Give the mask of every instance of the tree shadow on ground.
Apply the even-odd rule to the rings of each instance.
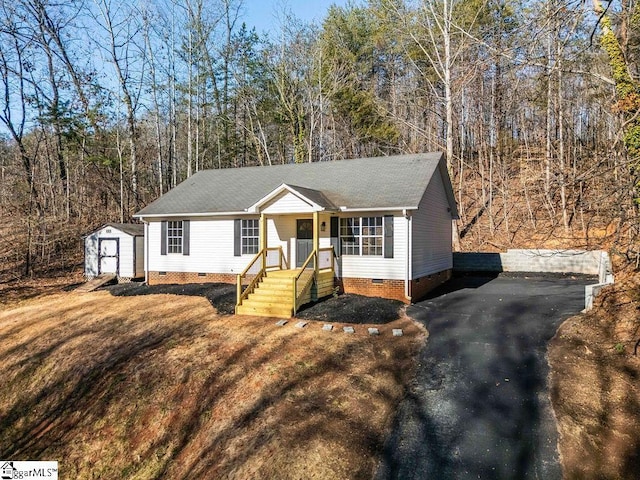
[[[337,478],[349,471],[349,478],[370,478],[384,441],[382,428],[372,428],[369,415],[384,402],[392,412],[415,350],[411,348],[373,348],[378,340],[365,336],[336,337],[333,342],[318,342],[304,330],[280,328],[259,318],[245,321],[238,334],[202,319],[202,307],[188,319],[170,320],[185,311],[185,303],[165,303],[164,322],[140,309],[135,318],[105,313],[104,304],[87,297],[80,316],[49,326],[50,318],[33,319],[48,325],[41,336],[11,335],[12,347],[2,352],[8,380],[0,394],[0,432],[0,458],[43,458],[63,454],[69,474],[81,478],[249,478],[295,478],[309,462],[313,447],[330,445],[340,452],[356,450],[345,467],[342,456],[327,449],[314,467],[333,474],[321,478]],[[372,381],[377,376],[393,378],[390,391]],[[362,404],[356,409],[344,410],[355,391]],[[85,452],[99,453],[99,458],[82,457]],[[250,463],[257,470],[245,470]],[[346,378],[350,385],[337,381]],[[368,360],[362,361],[364,351]]]

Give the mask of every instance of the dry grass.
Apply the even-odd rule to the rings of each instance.
[[[3,387],[0,391],[0,459],[58,459],[65,478],[280,478],[372,478],[390,420],[413,371],[413,357],[424,331],[407,318],[380,327],[381,336],[369,337],[364,326],[358,326],[356,335],[322,331],[315,321],[302,331],[291,324],[279,328],[269,319],[217,315],[205,298],[158,295],[116,298],[103,291],[91,294],[59,293],[0,307],[0,359]],[[404,337],[391,337],[391,328],[405,328]]]
[[[550,345],[549,360],[551,367],[551,398],[558,422],[559,444],[565,479],[637,479],[640,454],[640,357],[633,355],[635,343],[640,337],[640,280],[636,274],[611,287],[600,297],[600,304],[588,314],[569,319],[560,328]]]

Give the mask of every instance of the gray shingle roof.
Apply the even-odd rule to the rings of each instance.
[[[287,185],[312,200],[326,207],[332,205],[349,209],[387,209],[417,208],[434,172],[439,168],[443,174],[450,203],[455,214],[455,202],[441,152],[430,153],[312,163],[210,170],[198,172],[137,213],[136,217],[173,215],[239,213],[245,210],[283,184]]]
[[[112,223],[108,223],[104,226],[110,226],[120,230],[132,236],[144,236],[144,224],[132,224]]]

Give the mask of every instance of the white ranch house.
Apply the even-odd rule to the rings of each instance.
[[[134,215],[145,224],[145,273],[148,284],[170,283],[225,282],[238,284],[238,313],[280,316],[291,316],[302,304],[332,293],[336,287],[346,292],[397,299],[406,302],[414,301],[450,277],[452,266],[452,220],[457,218],[456,203],[442,153],[433,153],[345,160],[340,161],[200,171]]]

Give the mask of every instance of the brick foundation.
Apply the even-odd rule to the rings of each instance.
[[[419,301],[430,291],[451,278],[452,270],[448,270],[412,280],[410,286],[410,298],[405,297],[405,282],[401,280],[375,280],[367,278],[343,278],[335,281],[344,293],[352,293],[372,297],[378,297],[398,300],[407,303]],[[148,278],[149,285],[168,284],[213,283],[223,283],[236,284],[236,274],[210,273],[201,274],[192,272],[162,272],[154,271],[149,273]]]
[[[411,302],[415,302],[419,301],[429,292],[451,278],[452,274],[452,270],[447,270],[440,272],[416,279],[411,281],[410,290]]]
[[[201,274],[190,272],[161,272],[156,271],[148,273],[148,281],[149,285],[168,284],[181,284],[204,283],[225,283],[236,284],[236,274],[208,273]]]
[[[408,304],[408,300],[405,296],[405,284],[403,280],[391,280],[385,279],[377,281],[367,278],[343,278],[337,281],[337,283],[345,293],[350,293],[373,297],[378,297],[398,300]]]
[[[366,278],[344,278],[336,281],[343,292],[356,294],[373,297],[379,297],[397,300],[407,303],[415,302],[420,300],[429,292],[451,278],[452,274],[452,270],[447,270],[416,279],[412,280],[410,286],[410,298],[405,297],[405,282],[402,280],[389,280],[385,279],[378,281]]]

